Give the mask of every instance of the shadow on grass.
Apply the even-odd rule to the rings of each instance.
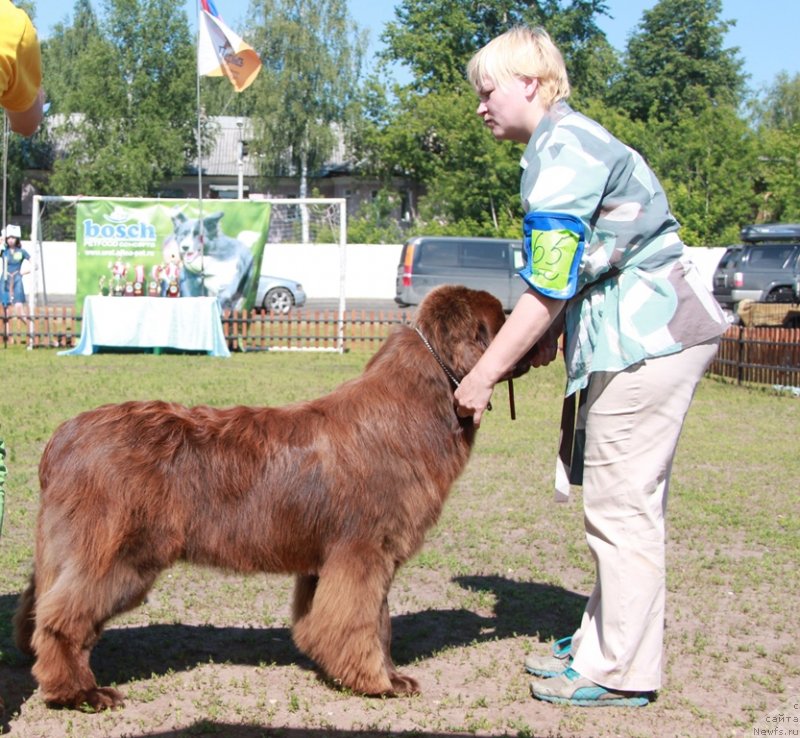
[[[398,738],[456,738],[461,735],[473,737],[475,733],[446,733],[418,731],[367,731],[351,730],[295,728],[271,728],[253,725],[243,725],[219,723],[208,721],[201,721],[189,727],[175,731],[146,734],[147,738],[185,738],[196,735],[217,735],[226,738],[319,738]],[[531,734],[529,738],[537,738]]]
[[[555,586],[514,581],[498,576],[463,576],[452,580],[463,588],[494,594],[494,613],[486,617],[464,609],[422,611],[392,617],[392,655],[398,667],[429,657],[443,650],[508,637],[526,636],[546,641],[569,634],[577,625],[587,598]],[[185,671],[206,663],[226,663],[257,666],[263,664],[278,666],[296,665],[313,670],[314,664],[295,648],[288,627],[251,628],[185,625],[181,624],[156,624],[147,626],[113,627],[106,630],[92,653],[92,666],[100,684],[125,684],[131,681],[163,675],[171,671]],[[35,691],[36,685],[30,673],[30,662],[14,649],[9,625],[0,630],[3,657],[0,667],[0,688],[6,705],[2,725],[8,731],[8,720]],[[246,737],[261,735],[292,735],[292,730],[271,731],[256,727],[203,724],[179,732],[158,734],[163,736],[191,735],[205,732]],[[16,596],[0,596],[0,620],[9,623],[16,605]],[[367,735],[343,731],[342,735]]]
[[[225,738],[460,738],[472,738],[474,733],[449,732],[444,733],[415,730],[407,731],[374,731],[344,730],[329,728],[293,728],[281,727],[271,728],[266,726],[234,724],[206,720],[202,720],[181,729],[155,733],[151,732],[144,733],[137,737],[131,733],[132,738],[190,738],[194,736],[221,736]],[[9,729],[4,720],[4,732]],[[535,734],[525,734],[532,738],[536,738]]]

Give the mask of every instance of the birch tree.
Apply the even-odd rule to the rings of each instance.
[[[365,37],[350,18],[345,0],[254,0],[250,8],[251,27],[242,31],[260,54],[264,68],[252,88],[254,92],[255,137],[249,155],[258,157],[261,174],[268,178],[291,175],[299,177],[299,198],[309,197],[308,182],[310,173],[319,171],[330,158],[349,126],[348,112],[357,92],[365,43]],[[305,216],[302,221],[302,242],[308,242],[308,222]]]

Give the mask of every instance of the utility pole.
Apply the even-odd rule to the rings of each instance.
[[[243,172],[244,166],[244,151],[243,130],[244,120],[240,116],[236,121],[236,124],[239,132],[238,151],[238,159],[237,163],[238,173],[238,199],[242,201],[244,194]]]

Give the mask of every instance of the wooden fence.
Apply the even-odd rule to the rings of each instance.
[[[322,310],[294,310],[288,315],[277,315],[261,310],[226,313],[222,319],[223,330],[231,350],[258,351],[303,349],[326,350],[336,350],[341,342],[345,351],[366,348],[374,351],[378,344],[384,340],[395,326],[411,323],[411,314],[404,311],[349,310],[340,318],[338,309]]]
[[[710,368],[710,373],[735,380],[738,384],[751,383],[784,387],[800,388],[800,329],[796,328],[732,326],[723,337],[718,354]]]
[[[223,331],[231,351],[257,351],[302,349],[337,350],[341,342],[345,350],[367,349],[374,350],[396,325],[411,323],[412,313],[404,311],[348,310],[341,319],[337,309],[319,310],[294,310],[288,315],[277,315],[262,310],[225,312],[222,321]],[[1,313],[0,318],[4,345],[28,345],[34,348],[71,348],[80,341],[81,314],[71,307],[37,308],[31,321],[16,317],[10,309]]]
[[[285,316],[259,311],[225,313],[223,320],[223,329],[231,351],[259,351],[309,349],[316,350],[336,350],[341,335],[344,349],[373,351],[396,325],[411,323],[411,313],[397,310],[385,311],[349,310],[341,319],[337,310],[296,310]],[[718,355],[710,368],[710,373],[740,382],[800,388],[800,328],[756,327],[731,326],[723,337]],[[74,346],[80,339],[81,317],[71,308],[37,308],[31,323],[15,317],[8,311],[1,315],[4,345],[23,344],[38,348],[68,348]]]

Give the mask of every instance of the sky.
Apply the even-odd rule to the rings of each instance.
[[[774,82],[775,77],[781,70],[791,75],[800,74],[800,55],[797,48],[797,31],[800,26],[800,0],[722,0],[722,19],[737,21],[724,40],[726,47],[738,46],[751,89],[757,90]],[[598,23],[615,49],[623,50],[628,37],[635,29],[641,19],[643,11],[654,6],[657,0],[606,0],[612,18],[602,18]],[[373,54],[379,47],[379,39],[383,26],[394,18],[395,3],[391,0],[348,0],[351,14],[360,27],[368,30]],[[72,12],[73,3],[62,0],[33,0],[36,8],[36,24],[42,38],[46,38],[54,23],[65,20]],[[247,40],[247,34],[240,24],[246,13],[249,0],[215,0],[215,4],[222,17]],[[183,0],[193,28],[197,12],[194,0]],[[100,0],[93,0],[95,7],[100,7]]]

